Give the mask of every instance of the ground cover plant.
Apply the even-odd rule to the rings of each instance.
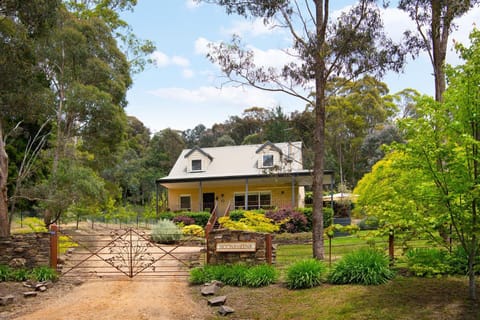
[[[278,272],[273,266],[264,264],[251,266],[240,264],[218,265],[207,265],[197,268],[191,269],[189,281],[193,284],[202,284],[216,280],[221,281],[226,285],[242,287],[242,286],[253,287],[260,287],[269,285],[275,283],[278,278]]]
[[[289,289],[298,289],[311,288],[320,285],[324,276],[326,272],[326,268],[323,262],[312,258],[295,262],[290,266],[286,269],[286,284]]]
[[[55,281],[58,277],[56,271],[49,267],[43,266],[36,267],[32,269],[20,268],[13,268],[6,265],[0,265],[0,282],[5,281],[16,281],[14,282],[30,280],[39,281],[48,281],[46,280]]]
[[[389,267],[389,261],[384,253],[374,249],[368,248],[363,248],[356,251],[351,252],[342,257],[333,267],[328,278],[331,283],[338,284],[351,284],[374,285],[383,284],[394,277],[394,272]]]

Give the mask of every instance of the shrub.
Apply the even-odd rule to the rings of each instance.
[[[452,269],[451,272],[455,274],[467,275],[468,271],[468,256],[465,250],[462,246],[458,246],[452,251],[450,265]],[[478,275],[480,272],[480,256],[478,252],[475,261],[474,273]]]
[[[0,282],[4,281],[8,281],[11,273],[11,268],[9,266],[5,265],[0,265]]]
[[[213,280],[218,280],[228,285],[235,286],[245,286],[256,287],[265,286],[275,282],[278,277],[278,275],[274,267],[268,265],[248,266],[244,264],[233,264],[231,265],[206,265],[202,267],[192,269],[190,272],[189,282],[193,284],[201,284],[209,282]]]
[[[161,220],[173,220],[174,216],[175,218],[175,213],[171,212],[161,212],[160,214],[159,212],[158,218]]]
[[[339,262],[335,264],[329,276],[329,281],[336,284],[352,284],[375,285],[381,284],[386,282],[394,277],[394,272],[389,267],[389,261],[386,255],[382,252],[369,248],[363,248],[343,256]]]
[[[326,228],[332,224],[334,213],[332,208],[330,207],[323,207],[323,219],[324,227]],[[304,214],[307,219],[306,231],[312,231],[312,226],[313,220],[312,218],[313,208],[308,207],[310,208],[298,208],[298,211],[303,214]]]
[[[32,270],[30,274],[30,278],[32,278],[36,280],[37,281],[55,281],[58,277],[58,276],[55,270],[49,267],[41,266],[42,267],[37,267]]]
[[[16,269],[12,269],[9,278],[9,280],[18,282],[28,280],[30,277],[30,273],[27,269],[23,268],[20,268]]]
[[[205,235],[204,229],[200,226],[198,225],[192,224],[182,228],[182,231],[183,235],[190,236],[204,237]]]
[[[229,216],[232,221],[238,221],[244,218],[244,210],[234,210],[229,212]]]
[[[219,223],[224,227],[233,230],[240,230],[258,232],[263,232],[270,233],[278,231],[280,227],[278,225],[274,224],[272,220],[268,218],[263,214],[250,211],[244,211],[244,217],[238,221],[231,220],[229,216],[219,218]]]
[[[286,284],[289,289],[296,289],[309,288],[317,286],[321,284],[322,278],[326,270],[325,265],[321,261],[314,259],[309,259],[296,262],[289,266],[286,272]]]
[[[417,276],[422,277],[429,277],[438,276],[451,273],[454,269],[450,266],[451,260],[449,255],[447,251],[441,249],[433,248],[415,248],[407,251],[405,256],[407,261],[407,268]]]
[[[188,217],[194,219],[194,224],[204,227],[206,226],[211,215],[209,212],[189,212],[185,214]]]
[[[273,266],[265,264],[254,266],[247,270],[246,275],[246,285],[250,287],[259,287],[266,286],[272,284],[276,282],[278,278],[278,272]]]
[[[173,243],[181,239],[182,233],[181,229],[173,222],[169,220],[160,220],[152,229],[151,237],[154,242],[161,243]]]
[[[182,215],[180,215],[175,217],[174,217],[172,221],[177,224],[181,224],[185,226],[191,225],[195,223],[195,221],[193,218]]]
[[[379,225],[379,219],[376,217],[374,216],[370,216],[363,219],[358,223],[360,230],[374,230],[378,229]]]
[[[308,231],[308,221],[304,214],[290,209],[279,209],[281,210],[267,212],[265,215],[268,218],[272,219],[275,223],[280,225],[280,231],[282,232],[295,233]]]

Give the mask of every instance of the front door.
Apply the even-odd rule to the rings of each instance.
[[[203,211],[210,212],[212,212],[215,206],[215,193],[203,193]]]

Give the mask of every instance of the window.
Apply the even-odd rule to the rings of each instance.
[[[200,159],[196,159],[191,161],[192,171],[201,171],[202,169],[202,161]]]
[[[254,209],[267,208],[271,207],[271,192],[253,192],[248,194],[248,209]],[[245,209],[245,193],[235,193],[234,199],[235,203],[235,209]]]
[[[190,211],[191,209],[191,199],[190,195],[181,195],[180,198],[180,210]]]
[[[266,154],[264,155],[263,156],[263,167],[273,167],[274,161],[274,156],[271,154]]]

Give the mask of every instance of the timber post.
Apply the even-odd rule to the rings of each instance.
[[[57,269],[58,251],[58,227],[56,224],[52,224],[51,226],[50,224],[50,267],[55,270]]]

